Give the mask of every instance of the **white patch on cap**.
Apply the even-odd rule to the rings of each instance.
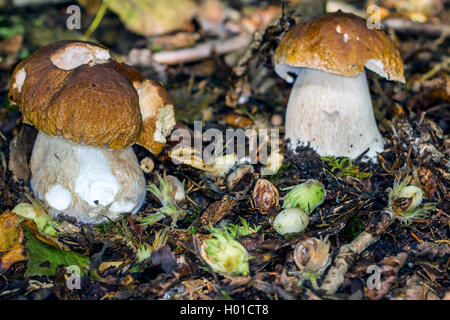
[[[14,81],[13,85],[12,83],[12,88],[14,89],[18,89],[19,93],[20,93],[21,90],[23,85],[26,78],[26,70],[25,72],[24,68],[21,68],[16,74]]]
[[[72,201],[72,197],[71,192],[63,187],[59,184],[55,184],[50,187],[45,195],[45,198],[47,202],[50,206],[56,210],[61,211],[65,210],[66,209],[71,205]]]
[[[347,33],[345,33],[344,36],[344,42],[347,43],[349,39],[349,37]]]
[[[55,66],[61,69],[66,70],[71,70],[76,68],[82,65],[87,64],[91,66],[108,62],[110,55],[108,50],[98,47],[87,44],[81,43],[79,44],[70,44],[60,49],[52,55],[50,59]]]
[[[98,48],[94,47],[94,57],[96,61],[102,61],[98,63],[104,63],[108,61],[110,57],[110,54],[108,50],[102,48]]]
[[[116,201],[110,206],[109,210],[114,213],[130,213],[136,206],[138,204],[132,201]]]
[[[387,79],[389,79],[389,77],[384,70],[384,66],[382,62],[380,60],[376,59],[371,59],[366,61],[365,67],[383,77]]]
[[[341,27],[339,24],[336,28],[336,31],[339,33],[343,32],[341,31]]]
[[[80,198],[87,202],[90,206],[94,207],[98,205],[105,206],[113,202],[119,188],[116,177],[112,173],[109,164],[101,149],[87,146],[79,146],[76,154],[78,162],[78,174],[75,181],[75,186],[74,190],[78,194]]]
[[[172,132],[174,125],[175,127],[176,121],[174,115],[174,110],[172,105],[166,105],[159,111],[157,116],[154,135],[154,141],[163,143],[167,142],[165,138]]]

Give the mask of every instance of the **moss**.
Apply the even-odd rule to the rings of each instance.
[[[370,172],[361,172],[358,166],[354,164],[353,160],[346,158],[339,159],[334,157],[321,157],[321,160],[325,163],[331,168],[331,172],[334,173],[338,170],[339,175],[343,177],[350,176],[360,179],[364,179],[368,178],[373,174]]]
[[[364,226],[357,215],[353,215],[348,221],[345,227],[342,232],[342,241],[346,242],[350,242],[356,238],[361,232],[365,230]]]
[[[93,226],[93,228],[103,234],[113,233],[122,234],[123,236],[123,231],[116,221],[109,221],[109,222]]]

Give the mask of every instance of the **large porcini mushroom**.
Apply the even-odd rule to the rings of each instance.
[[[365,20],[352,14],[337,12],[316,17],[304,23],[293,26],[283,36],[274,55],[274,64],[276,73],[290,83],[294,80],[290,74],[296,74],[297,76],[290,95],[286,115],[286,139],[290,139],[290,147],[295,150],[298,145],[310,145],[320,156],[331,156],[355,158],[367,150],[366,158],[376,160],[376,154],[383,151],[384,143],[375,121],[364,67],[389,80],[396,80],[404,83],[403,64],[397,47],[384,31],[367,27]]]
[[[92,43],[76,41],[61,41],[40,49],[18,64],[13,73],[9,95],[10,103],[18,105],[23,115],[23,122],[35,126],[39,131],[31,157],[31,186],[36,198],[43,200],[53,215],[63,213],[85,223],[98,223],[118,218],[121,213],[136,213],[145,201],[146,182],[131,145],[138,143],[156,155],[161,151],[175,123],[173,105],[165,89],[159,83],[143,78],[138,71],[125,64],[117,62],[111,57],[108,49]]]

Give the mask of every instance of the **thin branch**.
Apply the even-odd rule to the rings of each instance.
[[[165,51],[154,53],[152,56],[153,60],[160,64],[166,64],[171,65],[184,63],[202,60],[211,57],[213,53],[220,55],[245,48],[251,42],[251,36],[245,32],[239,35],[225,40],[216,40],[203,43],[193,47],[170,51]]]
[[[334,264],[329,270],[320,290],[327,295],[331,295],[335,294],[344,281],[346,273],[353,265],[358,255],[359,255],[370,246],[379,240],[380,236],[389,227],[392,222],[390,214],[384,212],[380,212],[363,232],[356,237],[351,243],[343,245],[335,259]]]
[[[81,38],[81,40],[85,41],[89,40],[89,39],[93,32],[97,29],[101,22],[108,8],[107,1],[103,1],[94,19],[85,33]]]
[[[412,34],[422,34],[438,36],[442,35],[449,36],[450,34],[450,25],[445,24],[423,23],[415,22],[405,18],[388,18],[382,21],[384,26],[394,29],[397,33]]]

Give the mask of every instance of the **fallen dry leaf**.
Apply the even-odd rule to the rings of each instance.
[[[12,140],[10,144],[9,162],[8,165],[9,170],[12,171],[14,181],[23,180],[24,184],[28,184],[30,179],[31,173],[29,166],[29,162],[33,146],[36,138],[37,132],[34,128],[28,125],[23,125],[20,129],[18,133]]]
[[[245,116],[239,115],[232,113],[227,115],[226,116],[226,123],[232,126],[238,127],[241,128],[247,128],[251,126],[254,122],[249,118]]]
[[[165,245],[163,245],[154,251],[151,256],[152,264],[155,265],[161,265],[161,267],[165,272],[170,273],[174,270],[177,269],[178,265],[175,257],[169,246]]]
[[[416,253],[419,257],[424,256],[430,258],[428,259],[432,259],[436,257],[440,258],[444,256],[445,255],[449,255],[450,253],[450,246],[449,244],[444,242],[442,243],[423,242],[419,245],[415,251],[416,251]]]
[[[209,206],[201,216],[200,221],[202,225],[207,226],[210,224],[214,225],[220,221],[224,216],[230,213],[233,208],[238,202],[229,198],[226,194],[221,200],[213,203]]]
[[[396,281],[399,270],[402,268],[406,261],[408,256],[406,252],[402,252],[397,255],[384,258],[378,265],[380,267],[383,277],[379,289],[372,289],[364,288],[366,297],[372,300],[378,300],[384,297],[388,293],[390,289]]]
[[[127,262],[128,261],[105,261],[100,264],[99,269],[100,273],[102,273],[107,269],[111,267],[117,269]]]
[[[68,252],[71,251],[69,247],[63,244],[59,241],[57,237],[52,236],[41,233],[38,229],[35,223],[31,220],[28,220],[28,219],[21,222],[21,225],[24,227],[34,235],[37,239],[46,244]]]
[[[108,3],[108,8],[117,14],[127,28],[128,29],[140,35],[148,36],[167,33],[182,28],[191,21],[195,14],[195,4],[190,0],[181,1],[173,0],[157,0],[152,1],[134,0],[110,0]]]
[[[212,169],[201,157],[201,153],[191,147],[182,145],[178,145],[172,149],[169,153],[170,157],[175,164],[179,164],[181,163],[189,165],[195,168],[207,171],[211,171]]]
[[[421,167],[418,171],[419,176],[420,180],[427,198],[429,201],[433,201],[435,194],[437,190],[437,178],[435,174],[429,169],[424,167]]]
[[[0,41],[0,53],[13,54],[17,53],[22,49],[23,45],[23,36],[19,34],[16,34],[2,41]]]
[[[19,218],[14,212],[7,211],[0,216],[0,274],[3,273],[9,269],[13,263],[27,259],[26,258],[25,254],[25,249],[23,245],[24,238],[24,234],[19,222]]]
[[[252,278],[249,276],[234,276],[236,277],[231,276],[223,275],[224,279],[224,283],[225,282],[230,286],[236,287],[245,286],[251,282]]]

